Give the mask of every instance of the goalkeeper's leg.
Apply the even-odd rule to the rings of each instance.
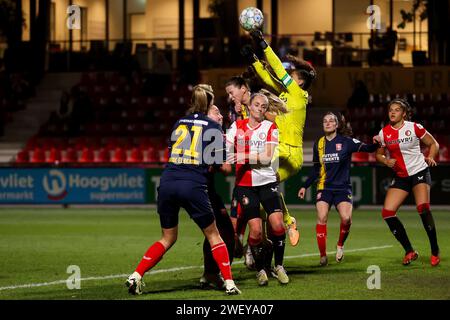
[[[298,244],[300,235],[298,230],[297,227],[296,220],[294,217],[290,216],[289,211],[285,203],[284,196],[280,193],[282,204],[283,215],[283,219],[285,226],[286,226],[289,239],[292,246],[296,246]]]
[[[280,150],[279,167],[277,171],[277,178],[280,183],[284,182],[290,177],[296,174],[300,169],[303,163],[302,150],[301,148],[295,148],[290,147]],[[296,246],[298,244],[300,235],[299,234],[297,227],[296,219],[289,214],[289,211],[286,205],[283,194],[280,193],[282,202],[283,217],[283,221],[286,227],[289,239],[292,246]]]

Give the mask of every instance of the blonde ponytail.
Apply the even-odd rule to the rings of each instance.
[[[207,114],[208,108],[213,102],[214,96],[213,89],[210,85],[206,84],[199,84],[194,86],[189,109],[188,108],[188,113],[200,113]]]

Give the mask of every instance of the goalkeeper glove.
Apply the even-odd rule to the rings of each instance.
[[[264,50],[265,49],[268,47],[268,43],[266,42],[262,33],[261,30],[253,30],[250,34],[255,43]]]
[[[240,52],[241,54],[246,60],[249,64],[253,64],[258,59],[257,57],[253,51],[252,47],[249,45],[245,45],[241,48]]]

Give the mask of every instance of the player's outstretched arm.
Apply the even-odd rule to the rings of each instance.
[[[265,40],[263,35],[260,30],[251,31],[251,35],[256,44],[262,48],[264,52],[266,59],[270,66],[274,71],[277,78],[287,90],[294,94],[299,94],[301,90],[302,90],[286,71],[279,57],[275,54],[273,50],[268,44]]]
[[[261,80],[265,85],[273,90],[278,94],[282,91],[281,84],[270,72],[261,62],[253,51],[252,46],[246,45],[241,48],[240,52],[243,57],[254,69],[256,73]]]

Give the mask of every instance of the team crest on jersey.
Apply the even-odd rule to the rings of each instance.
[[[342,149],[342,145],[343,144],[339,143],[337,144],[336,145],[336,151],[341,151]]]
[[[319,192],[316,197],[316,198],[318,201],[321,197],[321,192]]]
[[[411,131],[410,130],[406,130],[405,134],[406,136],[410,136],[411,135]]]
[[[265,140],[266,136],[266,133],[262,132],[261,132],[258,137],[259,137],[260,140]]]

